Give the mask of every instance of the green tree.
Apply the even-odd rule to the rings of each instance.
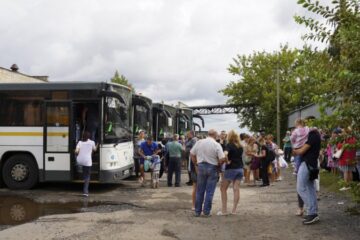
[[[299,0],[298,3],[308,10],[320,16],[319,20],[309,17],[299,16],[295,16],[295,21],[306,26],[310,29],[309,33],[303,36],[304,39],[324,42],[328,44],[327,50],[328,58],[327,64],[319,67],[319,71],[326,72],[327,78],[326,93],[318,97],[317,101],[322,104],[323,108],[330,107],[334,108],[334,113],[331,117],[325,116],[318,122],[328,126],[333,125],[347,126],[351,125],[357,129],[360,129],[360,11],[359,13],[360,3],[358,0],[336,0],[332,1],[332,7],[319,5],[319,1],[307,0]]]
[[[124,75],[120,75],[118,71],[119,70],[116,70],[114,75],[111,79],[111,82],[116,83],[122,85],[124,85],[130,88],[134,91],[134,89],[132,85],[133,84],[130,84],[128,80]]]
[[[280,47],[280,51],[271,53],[263,52],[255,52],[250,55],[238,55],[229,66],[228,71],[232,74],[239,77],[238,80],[230,82],[221,92],[230,99],[227,102],[239,105],[240,109],[238,116],[241,128],[246,126],[252,131],[257,131],[263,129],[270,133],[275,133],[276,125],[276,79],[279,78],[280,86],[280,103],[281,135],[282,137],[287,129],[288,115],[290,111],[313,102],[313,98],[322,92],[322,85],[325,77],[317,71],[317,65],[327,61],[325,53],[314,51],[309,47],[305,47],[301,50],[296,49],[292,50],[287,45]]]

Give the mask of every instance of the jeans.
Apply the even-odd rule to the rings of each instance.
[[[173,173],[175,173],[175,186],[179,186],[180,185],[181,177],[181,158],[175,157],[170,157],[169,161],[168,170],[168,176],[167,180],[168,186],[171,186],[172,184]]]
[[[292,149],[291,147],[288,147],[284,148],[284,158],[286,162],[290,162],[291,158]]]
[[[313,215],[317,214],[318,210],[317,199],[316,191],[315,187],[314,182],[309,180],[309,171],[307,166],[305,162],[302,162],[298,171],[297,176],[297,191],[301,198],[303,200],[308,211],[307,210],[308,215]]]
[[[203,162],[198,164],[197,186],[196,191],[195,214],[200,215],[202,211],[205,215],[209,215],[211,211],[212,203],[213,198],[216,187],[218,177],[217,166],[207,163]]]
[[[294,155],[295,170],[296,173],[297,171],[298,173],[299,169],[301,162],[301,156],[300,155],[296,155],[295,157]]]
[[[83,174],[84,184],[83,188],[83,192],[84,194],[88,194],[89,192],[88,190],[89,186],[91,170],[91,166],[82,166]]]
[[[304,201],[302,199],[299,194],[297,194],[298,200],[298,207],[302,209],[304,206]]]

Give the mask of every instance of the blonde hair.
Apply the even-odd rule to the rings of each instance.
[[[248,144],[251,145],[249,144],[254,144],[256,141],[257,140],[253,137],[249,137]]]
[[[229,144],[232,143],[237,147],[239,147],[237,148],[241,147],[240,138],[238,134],[233,130],[232,130],[230,131],[229,132],[227,138],[227,140]]]
[[[265,140],[266,139],[262,137],[258,139],[258,143],[262,146],[266,144]]]
[[[299,125],[304,126],[306,125],[305,120],[300,118],[299,118],[295,120],[295,126]]]
[[[273,136],[272,134],[268,134],[265,138],[265,140],[269,140],[272,141],[274,137]]]

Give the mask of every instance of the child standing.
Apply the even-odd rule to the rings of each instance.
[[[292,133],[290,138],[292,146],[293,149],[297,149],[302,147],[306,142],[308,137],[309,129],[309,128],[305,126],[305,122],[304,120],[300,118],[295,121],[295,129]],[[300,155],[296,155],[295,157],[294,155],[295,169],[295,173],[297,173],[299,166],[300,168],[301,161],[301,157]]]
[[[153,157],[152,157],[151,161],[152,177],[152,187],[154,188],[158,188],[159,186],[159,177],[161,165],[161,161],[159,156],[157,155]]]

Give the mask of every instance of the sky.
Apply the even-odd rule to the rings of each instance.
[[[304,15],[305,10],[293,0],[140,0],[0,0],[0,67],[9,68],[14,62],[20,67],[19,71],[31,75],[48,75],[51,81],[108,81],[117,70],[127,78],[137,91],[157,102],[163,101],[170,104],[175,104],[180,101],[190,106],[224,104],[228,99],[218,92],[237,78],[228,73],[227,68],[236,55],[250,54],[255,51],[275,51],[283,44],[287,44],[291,47],[301,47],[305,44],[300,38],[307,30],[293,21],[294,14]],[[212,115],[205,117],[206,124],[205,129],[229,130],[234,129],[240,132],[248,130],[238,128],[237,115]]]

